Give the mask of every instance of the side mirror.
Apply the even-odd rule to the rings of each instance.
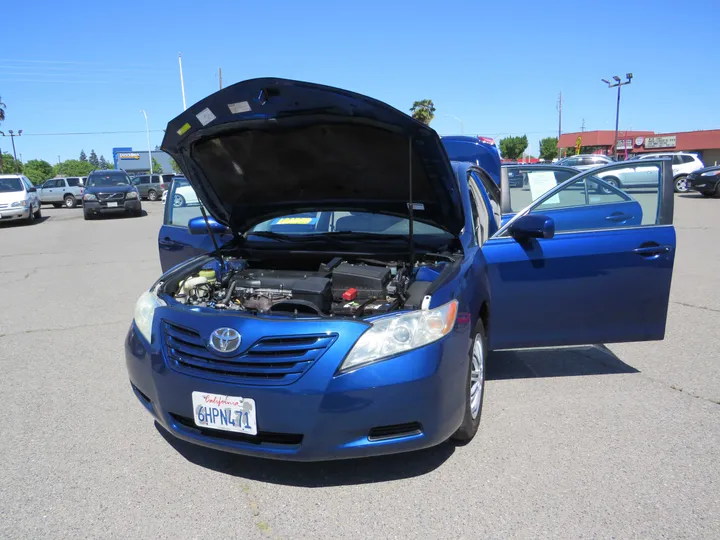
[[[30,187],[29,189],[28,187],[28,192],[33,193],[37,192],[37,188],[35,187]]]
[[[534,214],[528,214],[517,219],[510,227],[509,231],[512,236],[518,240],[532,238],[550,239],[554,237],[555,231],[555,227],[554,220],[550,217],[544,215]]]
[[[208,234],[208,225],[213,234],[222,234],[227,233],[229,229],[225,226],[215,221],[212,217],[208,217],[208,221],[206,225],[204,217],[200,216],[188,220],[188,230],[191,235],[203,235]]]

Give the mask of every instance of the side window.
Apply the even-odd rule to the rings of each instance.
[[[81,183],[80,178],[69,178],[68,177],[67,182],[70,187],[76,187],[80,185]]]
[[[673,162],[672,160],[673,165],[676,165],[684,163],[683,156],[676,154],[673,157]]]
[[[489,215],[478,186],[472,179],[468,183],[472,209],[473,227],[474,238],[478,246],[482,246],[487,240],[489,236],[490,225],[489,220]]]
[[[176,180],[172,184],[168,193],[165,204],[164,224],[182,227],[187,227],[189,220],[202,215],[200,208],[200,203],[196,195],[194,190],[186,180]]]
[[[693,156],[687,155],[683,155],[679,157],[683,158],[682,159],[683,163],[691,163],[695,162],[695,158]]]
[[[22,179],[23,183],[25,184],[25,188],[29,190],[30,188],[34,187],[32,183],[28,178],[23,176]]]
[[[483,171],[472,171],[471,175],[479,185],[483,186],[489,198],[494,220],[498,228],[500,227],[502,218],[501,203],[501,190],[493,180]]]
[[[155,184],[159,184],[160,182],[160,177],[155,175],[153,175],[152,179],[152,183]]]
[[[661,195],[660,185],[661,171],[660,164],[648,163],[641,166],[620,165],[597,175],[585,174],[551,194],[545,194],[528,213],[533,214],[544,214],[554,219],[556,233],[645,226],[652,226],[658,224]]]
[[[572,170],[545,168],[538,167],[536,168],[514,168],[509,170],[510,187],[511,201],[510,200],[511,211],[515,213],[520,211],[539,198],[546,192],[579,173]]]

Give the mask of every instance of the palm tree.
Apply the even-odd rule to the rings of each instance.
[[[2,99],[0,95],[0,122],[5,120],[5,110],[6,106],[4,102],[2,102]]]
[[[413,118],[427,125],[429,125],[434,118],[436,109],[432,100],[428,99],[424,99],[419,101],[414,101],[410,110]]]

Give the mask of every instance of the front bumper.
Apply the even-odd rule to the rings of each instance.
[[[688,188],[703,193],[712,193],[716,192],[718,183],[720,183],[720,175],[715,175],[706,177],[701,176],[695,177],[688,177],[687,181],[688,183]]]
[[[30,207],[9,207],[5,208],[0,208],[0,221],[5,221],[21,219],[28,219],[30,216],[30,212],[32,211]]]
[[[117,203],[117,207],[109,207],[107,202],[91,201],[83,201],[84,212],[91,214],[112,214],[128,212],[139,212],[141,209],[141,203],[139,199],[133,199],[129,200],[126,200],[122,202],[118,201]]]
[[[162,344],[149,345],[132,323],[125,342],[126,360],[131,385],[138,399],[162,426],[174,436],[194,444],[245,455],[287,460],[310,461],[351,458],[411,451],[436,445],[448,439],[461,423],[465,407],[465,391],[470,333],[469,325],[461,326],[441,340],[425,347],[340,375],[336,374],[337,367],[362,330],[345,340],[342,336],[296,382],[283,386],[269,386],[233,383],[201,376],[193,376],[177,371],[168,359]],[[232,434],[222,431],[198,428],[194,423],[191,396],[194,391],[254,399],[257,407],[258,436]],[[390,426],[409,426],[390,438],[370,437],[371,430]]]

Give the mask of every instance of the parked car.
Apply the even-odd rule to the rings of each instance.
[[[139,175],[132,179],[133,185],[137,188],[141,198],[147,199],[150,201],[156,201],[161,198],[162,193],[167,190],[175,175],[173,174],[155,174],[151,175]]]
[[[26,220],[27,224],[32,224],[37,218],[41,218],[41,205],[36,188],[28,178],[22,175],[5,174],[0,176],[0,221],[19,220]]]
[[[580,171],[587,170],[616,162],[611,157],[599,154],[579,154],[566,157],[557,161],[556,164],[562,166],[572,167]]]
[[[137,217],[143,215],[138,191],[132,184],[126,172],[121,170],[97,170],[90,173],[88,177],[83,200],[83,211],[85,220],[89,220],[98,215],[109,214],[131,214]]]
[[[720,166],[711,166],[696,171],[689,174],[687,178],[688,189],[696,191],[707,197],[715,196],[720,197]]]
[[[126,363],[133,393],[154,419],[172,435],[198,445],[255,456],[297,460],[337,459],[408,451],[433,446],[449,438],[469,442],[481,420],[487,352],[498,349],[663,339],[675,251],[672,190],[656,189],[656,209],[629,226],[612,220],[630,204],[617,193],[588,192],[595,170],[577,175],[550,189],[491,234],[503,194],[485,170],[469,162],[450,162],[438,134],[405,114],[373,98],[317,84],[268,78],[245,81],[225,88],[199,102],[169,123],[161,147],[188,171],[187,178],[211,217],[196,216],[200,208],[164,206],[172,222],[160,229],[160,257],[193,257],[170,268],[139,298],[125,342]],[[668,161],[649,162],[661,172],[661,185],[673,181]],[[210,246],[211,253],[194,257],[196,245]],[[206,127],[197,122],[196,111],[208,111]],[[262,109],[263,125],[243,121],[254,116]],[[622,163],[601,168],[608,173]]]
[[[451,161],[462,161],[472,163],[484,169],[493,179],[498,185],[500,182],[500,173],[501,163],[499,151],[493,139],[486,137],[479,136],[475,137],[471,136],[444,136],[440,138]]]
[[[68,208],[74,208],[82,201],[84,186],[84,177],[69,177],[65,178],[55,178],[46,181],[42,186],[38,187],[38,193],[41,203],[46,204],[51,204],[57,208],[64,206]]]
[[[660,152],[656,153],[641,154],[634,159],[636,160],[667,158],[672,158],[673,162],[672,166],[676,192],[687,192],[689,188],[687,178],[689,174],[704,168],[704,165],[697,155],[691,153],[675,152]]]

